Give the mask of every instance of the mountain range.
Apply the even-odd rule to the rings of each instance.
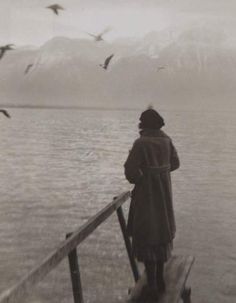
[[[48,41],[40,47],[22,47],[8,52],[0,62],[0,104],[8,106],[76,106],[118,108],[137,108],[151,103],[166,108],[190,108],[215,107],[219,108],[234,104],[236,67],[236,55],[235,48],[229,45],[228,38],[224,32],[200,27],[186,30],[176,34],[167,30],[160,32],[151,32],[141,39],[126,39],[109,42],[96,42],[84,39],[72,39],[64,37],[56,37]],[[110,54],[115,54],[106,71],[100,66]],[[25,73],[26,68],[29,64],[33,64],[29,72]]]

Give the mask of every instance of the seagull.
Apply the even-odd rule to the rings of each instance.
[[[24,74],[27,74],[29,71],[33,66],[33,64],[28,64],[25,70]]]
[[[95,42],[104,41],[103,36],[103,35],[111,30],[110,28],[106,28],[104,31],[98,34],[97,35],[86,32],[87,34],[93,37]]]
[[[58,10],[63,10],[65,9],[61,6],[57,4],[53,4],[55,5],[51,5],[45,8],[51,9],[56,15],[60,15],[59,14]]]
[[[15,46],[12,44],[8,44],[4,46],[1,46],[0,49],[0,59],[2,59],[6,51],[11,50],[13,50],[12,46]]]
[[[109,64],[111,60],[114,55],[113,53],[112,55],[111,55],[105,59],[105,60],[104,64],[100,64],[100,66],[104,68],[106,70],[107,69]]]
[[[165,66],[159,66],[157,70],[159,71],[166,68]]]
[[[4,114],[7,118],[10,118],[11,117],[7,111],[3,109],[0,109],[0,112]]]

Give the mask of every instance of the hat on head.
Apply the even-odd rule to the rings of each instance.
[[[156,112],[153,108],[149,108],[143,112],[142,113],[139,120],[141,121],[139,125],[139,128],[142,129],[146,128],[149,129],[159,129],[163,126],[165,125],[164,120],[157,111]]]

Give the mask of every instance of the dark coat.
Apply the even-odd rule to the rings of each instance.
[[[162,130],[144,130],[139,138],[135,141],[124,166],[127,180],[131,183],[135,184],[132,194],[128,223],[128,231],[132,239],[134,247],[144,247],[148,245],[157,247],[171,243],[175,235],[176,228],[175,223],[174,212],[172,202],[172,191],[170,171],[176,170],[179,166],[179,159],[175,148],[170,138]]]

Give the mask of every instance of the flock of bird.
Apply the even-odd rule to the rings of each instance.
[[[93,37],[95,42],[104,41],[103,36],[106,33],[111,30],[108,28],[102,32],[98,34],[94,34],[86,32],[86,33],[92,37]],[[3,46],[0,46],[0,60],[3,58],[7,51],[14,50],[14,44],[7,44]],[[52,11],[55,15],[59,15],[59,11],[64,9],[61,5],[57,4],[53,4],[53,5],[48,6],[45,8],[52,10]],[[109,64],[114,55],[115,54],[113,54],[108,57],[105,60],[103,64],[99,64],[103,69],[107,70]],[[35,64],[31,63],[27,65],[24,72],[25,75],[28,74],[31,69],[34,65]],[[10,116],[8,112],[4,109],[0,109],[0,112],[4,114],[6,117],[10,118]]]
[[[105,30],[98,34],[88,33],[90,32],[84,32],[87,34],[92,37],[93,37],[95,42],[104,41],[103,37],[104,35],[105,34],[110,31],[110,28],[106,28]],[[3,58],[7,51],[14,50],[14,44],[7,44],[3,46],[0,46],[0,60]],[[46,7],[44,8],[52,10],[53,13],[58,16],[60,10],[64,10],[64,9],[61,5],[57,4],[53,4]],[[103,64],[99,64],[99,66],[103,68],[105,70],[107,70],[111,60],[114,56],[114,54],[112,54],[106,58]],[[24,72],[25,75],[28,74],[31,69],[34,65],[35,64],[31,63],[27,65]],[[10,118],[10,116],[6,110],[0,110],[6,117]],[[165,69],[165,66],[159,66],[157,70],[158,71]]]
[[[110,28],[106,28],[104,31],[98,34],[88,33],[90,32],[84,32],[86,33],[95,39],[93,40],[97,42],[101,41],[104,41],[103,36],[106,33],[110,31]],[[6,44],[8,45],[0,46],[0,60],[2,59],[6,52],[10,50],[14,50],[14,44]],[[52,10],[52,11],[54,14],[59,15],[59,11],[64,9],[61,5],[57,4],[53,4],[53,5],[48,6],[45,8]],[[98,64],[106,70],[107,69],[110,62],[110,61],[114,55],[113,53],[112,55],[106,58],[103,64]],[[33,66],[35,64],[31,63],[29,64],[28,64],[24,72],[24,74],[27,74]]]

